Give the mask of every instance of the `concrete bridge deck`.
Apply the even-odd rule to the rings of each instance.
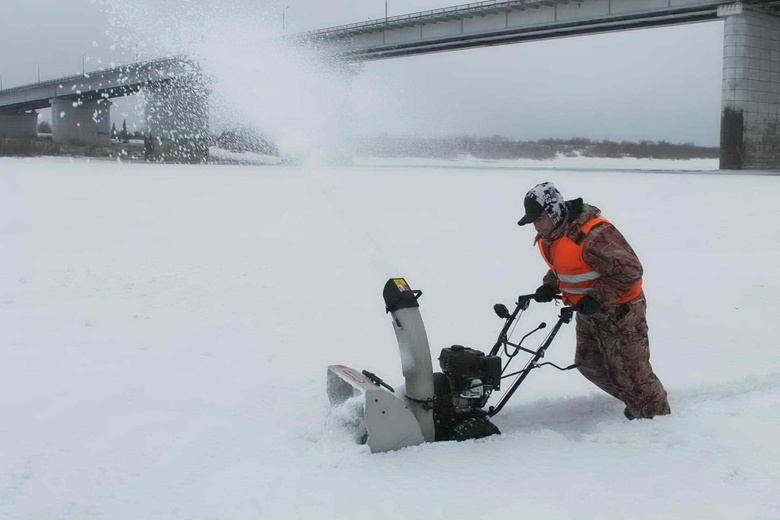
[[[630,29],[635,29],[716,20],[719,15],[719,8],[734,4],[733,0],[490,0],[344,25],[297,34],[290,38],[309,42],[314,41],[330,47],[333,53],[356,60],[372,60],[468,48]],[[776,14],[780,11],[780,0],[749,0],[743,3],[754,9]]]
[[[49,80],[38,83],[0,90],[0,112],[13,112],[35,110],[50,107],[53,99],[88,101],[92,100],[107,99],[124,96],[137,92],[142,86],[169,81],[193,70],[194,65],[182,57],[173,57],[110,68],[73,76]]]

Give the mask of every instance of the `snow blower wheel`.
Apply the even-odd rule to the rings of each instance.
[[[452,432],[452,439],[456,441],[462,441],[472,439],[478,439],[501,433],[498,428],[485,417],[476,417],[464,420],[456,425]]]

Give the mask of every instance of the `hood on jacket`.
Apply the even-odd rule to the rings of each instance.
[[[540,233],[535,236],[534,244],[541,239],[547,243],[551,243],[561,237],[566,236],[578,244],[582,242],[586,235],[581,231],[580,227],[590,220],[598,217],[602,214],[599,208],[583,202],[582,198],[565,201],[567,219],[553,231],[549,237],[543,237]]]

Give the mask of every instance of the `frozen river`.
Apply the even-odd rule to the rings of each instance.
[[[551,163],[360,159],[350,168],[259,166],[175,166],[43,158],[0,160],[0,442],[0,517],[7,520],[342,518],[346,515],[397,518],[759,519],[780,517],[780,447],[780,343],[777,330],[780,245],[780,181],[769,175],[713,175],[717,161],[696,162],[563,159]],[[504,434],[485,440],[425,445],[375,456],[326,425],[325,368],[339,362],[375,372],[393,385],[402,381],[397,345],[380,293],[387,278],[402,276],[424,293],[420,303],[436,365],[439,349],[456,343],[486,350],[502,325],[491,306],[536,289],[545,270],[529,229],[516,226],[526,189],[549,179],[569,198],[583,197],[622,230],[644,264],[653,366],[669,392],[673,415],[649,421],[626,421],[621,403],[598,391],[576,372],[536,371],[495,421]],[[563,366],[573,362],[573,323],[560,333],[545,359]],[[517,331],[555,320],[556,309],[550,304],[530,308]]]

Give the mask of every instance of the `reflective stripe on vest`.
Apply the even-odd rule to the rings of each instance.
[[[570,284],[574,284],[582,282],[594,280],[599,278],[600,274],[596,271],[592,271],[588,273],[571,275],[561,274],[559,276],[559,280],[566,283]]]
[[[573,294],[582,295],[586,294],[591,291],[592,287],[581,288],[567,287],[565,288],[561,287],[562,291],[563,291],[568,294]]]
[[[583,296],[589,292],[600,277],[599,273],[585,263],[582,257],[584,240],[580,245],[565,236],[554,241],[548,249],[539,239],[539,248],[545,261],[555,273],[559,281],[559,286],[563,294],[565,303],[572,305],[577,303]],[[641,279],[624,297],[612,303],[624,303],[638,296],[641,291]],[[587,235],[592,228],[598,224],[609,222],[605,219],[600,217],[591,219],[581,226],[581,231]]]

